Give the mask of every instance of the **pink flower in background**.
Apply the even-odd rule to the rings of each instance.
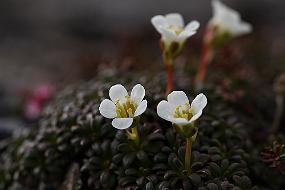
[[[29,92],[26,98],[25,104],[24,107],[24,111],[25,117],[27,117],[29,119],[36,119],[39,117],[42,110],[47,101],[49,101],[53,95],[54,93],[54,86],[50,84],[46,83],[44,84],[42,84],[37,87],[31,92]]]

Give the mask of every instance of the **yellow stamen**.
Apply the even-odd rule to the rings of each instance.
[[[115,104],[116,106],[116,112],[118,117],[123,118],[132,118],[134,117],[134,113],[138,105],[137,104],[137,103],[132,100],[130,96],[126,96],[125,98],[126,98],[125,102],[123,102],[123,103],[118,100],[118,102],[117,100]]]
[[[190,120],[193,116],[193,110],[191,108],[189,103],[186,103],[184,108],[182,105],[180,105],[176,107],[174,112],[173,114],[174,118],[184,118],[188,120]]]
[[[175,32],[176,35],[178,35],[183,31],[183,27],[173,25],[169,25],[168,28]]]
[[[127,110],[129,117],[133,117],[134,115],[134,111],[130,108]]]

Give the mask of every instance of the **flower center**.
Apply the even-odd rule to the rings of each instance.
[[[133,118],[134,116],[134,114],[138,105],[137,104],[137,103],[132,100],[130,96],[126,96],[125,99],[126,101],[123,103],[118,100],[116,101],[115,106],[116,104],[116,109],[117,117],[122,118]]]
[[[193,110],[191,108],[189,103],[186,103],[184,106],[182,105],[177,106],[175,109],[175,110],[173,114],[174,118],[184,118],[188,120],[190,120],[193,116]]]
[[[167,28],[175,32],[176,35],[178,35],[183,31],[183,27],[178,26],[174,25],[168,25]]]

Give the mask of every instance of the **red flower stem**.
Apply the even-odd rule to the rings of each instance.
[[[195,84],[199,86],[203,85],[204,80],[207,72],[208,66],[212,60],[213,56],[213,52],[212,48],[209,48],[209,47],[205,45],[203,48],[202,53],[199,64],[198,72],[195,79]]]
[[[208,27],[206,30],[205,36],[204,37],[204,41],[200,58],[198,70],[197,75],[196,73],[195,84],[196,88],[199,89],[203,87],[203,82],[204,82],[208,67],[208,66],[211,62],[213,58],[214,53],[214,49],[210,46],[214,33],[214,28],[212,27]]]
[[[173,66],[171,65],[166,65],[167,73],[167,82],[166,95],[170,94],[173,90],[173,79],[174,81],[173,76]]]
[[[167,74],[167,83],[166,92],[166,96],[173,91],[173,82],[174,84],[173,80],[174,82],[173,71],[173,60],[169,59],[167,59],[164,55],[164,63],[166,68]]]

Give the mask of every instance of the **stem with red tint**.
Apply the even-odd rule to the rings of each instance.
[[[214,27],[208,26],[208,27],[205,34],[204,39],[202,50],[200,58],[198,71],[195,78],[195,83],[196,89],[201,89],[205,78],[208,66],[211,62],[213,58],[214,53],[214,49],[211,46],[211,44],[213,37],[215,29]]]
[[[166,56],[163,57],[163,58],[165,66],[167,73],[167,80],[166,95],[167,95],[172,92],[173,88],[174,79],[173,74],[173,60],[171,59],[166,58]]]
[[[174,81],[173,76],[173,65],[166,65],[167,73],[167,84],[166,93],[167,95],[172,92],[173,88],[173,79]]]

